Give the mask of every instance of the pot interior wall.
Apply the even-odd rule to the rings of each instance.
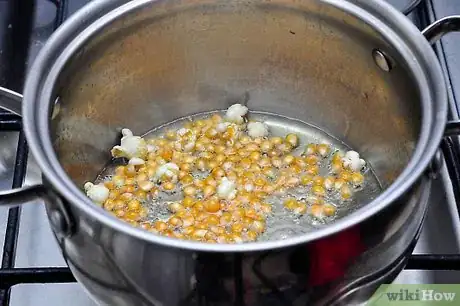
[[[389,185],[399,174],[407,163],[415,146],[421,123],[421,109],[418,92],[402,58],[377,32],[354,17],[319,1],[234,1],[186,0],[180,1],[152,1],[107,25],[82,46],[62,72],[55,94],[60,97],[60,109],[52,123],[55,150],[63,166],[72,179],[80,186],[87,180],[93,180],[101,169],[110,159],[109,149],[118,142],[120,128],[127,127],[139,134],[177,118],[209,110],[223,109],[246,98],[249,109],[275,113],[299,119],[319,127],[359,151],[371,164],[384,187]],[[378,68],[373,59],[372,52],[377,47],[393,57],[393,69],[388,73]]]

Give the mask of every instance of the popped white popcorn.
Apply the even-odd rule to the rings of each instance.
[[[102,183],[96,185],[90,182],[88,182],[84,184],[84,188],[88,197],[95,202],[101,204],[108,199],[109,195],[109,189],[105,187]]]
[[[248,131],[248,135],[253,138],[264,137],[268,136],[269,132],[268,130],[268,126],[265,123],[261,122],[249,122],[247,126]]]
[[[161,177],[166,176],[172,178],[177,177],[177,173],[179,172],[179,167],[174,163],[167,163],[163,165],[162,165],[156,169],[155,175],[156,179],[160,179]]]
[[[223,122],[219,123],[216,127],[216,131],[221,133],[225,132],[230,124],[229,122]]]
[[[234,104],[228,108],[226,114],[226,119],[229,121],[234,122],[240,124],[244,122],[244,118],[243,117],[247,114],[248,110],[249,109],[245,106],[240,104]]]
[[[131,130],[126,128],[122,130],[122,136],[120,145],[114,146],[111,151],[112,156],[117,158],[118,157],[124,157],[130,159],[134,157],[144,158],[148,151],[147,143],[144,139],[139,136],[134,136]]]
[[[358,152],[354,151],[348,151],[342,159],[343,165],[346,168],[348,168],[354,171],[359,171],[365,166],[366,162],[362,159],[360,159],[360,156]]]
[[[145,161],[143,159],[136,157],[134,157],[130,159],[128,163],[130,165],[136,166],[145,164]]]
[[[232,181],[231,182],[228,178],[224,177],[218,187],[217,193],[219,197],[220,198],[230,200],[235,198],[237,192],[236,188],[236,184]]]

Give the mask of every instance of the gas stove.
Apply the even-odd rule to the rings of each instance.
[[[0,306],[51,305],[96,305],[75,281],[52,235],[43,205],[32,203],[19,209],[0,208],[0,240],[3,250],[0,254],[2,261],[0,272]],[[446,161],[439,177],[435,180],[429,207],[420,236],[413,252],[397,262],[389,273],[396,273],[394,283],[407,284],[460,283],[460,164],[455,156],[460,156],[459,145],[454,142],[444,148]],[[25,76],[39,50],[52,33],[66,18],[90,0],[0,0],[0,85],[21,92]],[[29,154],[24,136],[21,132],[21,121],[19,117],[0,111],[0,191],[23,185],[31,185],[41,180],[40,172],[33,159]],[[460,103],[456,103],[460,96],[460,37],[454,34],[446,37],[434,47],[437,53],[445,74],[449,81],[450,119],[460,119]],[[433,21],[445,16],[460,13],[460,3],[456,0],[393,0],[389,1],[402,11],[421,29]],[[360,290],[370,290],[365,285]],[[402,271],[401,266],[407,263]]]

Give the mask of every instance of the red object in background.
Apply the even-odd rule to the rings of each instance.
[[[337,234],[310,244],[308,246],[310,261],[309,286],[317,286],[322,285],[340,278],[343,276],[349,264],[365,250],[365,246],[362,242],[359,227],[353,227]]]

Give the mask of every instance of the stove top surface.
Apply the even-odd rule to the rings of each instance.
[[[441,175],[434,183],[432,200],[420,238],[413,254],[460,254],[460,224],[458,212],[448,175],[448,170],[444,168]],[[54,239],[45,214],[44,206],[31,204],[23,207],[20,214],[20,222],[15,267],[21,268],[40,267],[67,267]],[[10,306],[43,305],[96,305],[83,291],[82,287],[74,282],[66,284],[21,284],[12,288]],[[27,68],[56,26],[56,4],[66,3],[67,15],[71,14],[90,0],[59,1],[37,0],[35,4],[35,17],[28,58],[25,62]],[[436,46],[442,53],[441,62],[446,73],[450,78],[450,98],[453,118],[458,118],[456,98],[460,93],[460,55],[457,47],[460,42],[460,37],[454,34],[442,39],[442,45]],[[460,271],[423,270],[424,258],[420,258],[409,263],[408,269],[403,270],[396,279],[394,283],[409,284],[438,283],[460,283]],[[11,189],[19,132],[0,132],[0,190]],[[12,68],[5,64],[10,61],[10,56],[1,38],[7,36],[13,30],[7,12],[10,7],[7,0],[0,0],[0,85],[4,85],[20,91],[19,84],[12,86],[12,78],[21,79],[20,75],[11,75]],[[443,0],[431,1],[422,2],[425,18],[433,20],[451,14],[460,13],[460,2],[456,0]],[[40,181],[40,171],[30,156],[24,183],[28,185]],[[4,235],[8,221],[8,210],[0,207],[0,244],[3,245]],[[413,1],[388,0],[399,9],[405,8]],[[419,20],[411,14],[410,18],[417,24]],[[31,2],[25,0],[16,2]]]

